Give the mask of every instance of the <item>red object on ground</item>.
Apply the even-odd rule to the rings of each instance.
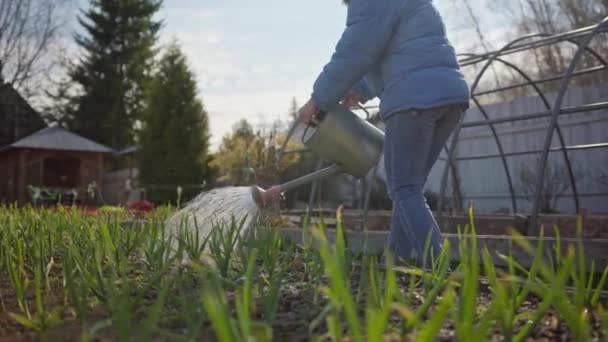
[[[154,204],[148,201],[136,201],[132,202],[128,202],[127,207],[128,211],[138,216],[144,216],[148,213],[154,210]]]

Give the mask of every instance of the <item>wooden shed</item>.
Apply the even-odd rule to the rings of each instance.
[[[103,162],[103,154],[114,152],[109,148],[68,131],[62,127],[56,126],[42,129],[1,149],[0,150],[0,198],[4,203],[12,203],[16,201],[20,204],[33,200],[27,190],[32,186],[65,196],[75,190],[79,193],[79,198],[85,198],[88,190],[93,184],[96,189],[101,189],[104,169]]]
[[[78,198],[84,199],[91,186],[101,190],[104,169],[103,162],[103,154],[112,153],[112,149],[71,132],[59,126],[47,127],[37,113],[11,87],[3,86],[0,90],[0,202],[24,204],[32,200],[32,189],[44,189],[46,193],[55,194],[61,196],[76,190],[79,194]]]

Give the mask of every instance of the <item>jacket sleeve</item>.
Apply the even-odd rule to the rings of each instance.
[[[325,67],[314,84],[312,98],[321,109],[329,109],[343,98],[350,88],[366,74],[383,53],[393,33],[394,13],[391,9],[392,0],[352,0],[349,5],[346,28],[336,47],[335,51],[330,61]]]
[[[361,103],[365,104],[367,102],[371,100],[377,96],[373,91],[368,85],[366,80],[365,77],[356,82],[355,85],[350,89],[355,91],[359,94]]]

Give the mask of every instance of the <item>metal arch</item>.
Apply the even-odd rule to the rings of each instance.
[[[607,67],[608,67],[608,63],[603,58],[597,51],[588,45],[583,47],[584,49],[602,64]],[[564,42],[568,42],[577,45],[580,49],[581,45],[578,41],[572,39],[566,38],[562,40]],[[547,34],[545,34],[545,36],[550,36]]]
[[[529,85],[533,86],[549,110],[550,106],[544,95],[536,83],[526,74],[522,70],[500,58],[503,52],[510,49],[516,44],[522,41],[535,38],[550,38],[553,36],[543,33],[537,34],[533,34],[519,38],[509,43],[499,50],[495,52],[486,54],[485,56],[469,53],[459,54],[459,56],[465,56],[473,58],[477,57],[479,58],[483,57],[487,58],[486,63],[478,74],[472,86],[472,99],[474,99],[474,92],[485,73],[494,60],[498,61],[510,67],[518,72],[523,77],[527,80]],[[445,194],[448,172],[447,168],[452,167],[453,163],[447,163],[443,173],[440,190],[439,209],[443,210],[443,198]],[[573,191],[575,194],[575,203],[578,209],[578,197],[574,177],[569,159],[566,151],[564,151],[564,156],[568,169]],[[457,143],[461,128],[459,124],[455,131],[454,138],[452,139],[450,151],[447,159],[453,159],[454,150]],[[595,50],[586,44],[583,48],[592,55],[608,69],[608,64]],[[569,42],[575,44],[580,47],[581,44],[565,35],[562,37],[556,37],[556,41],[550,44],[561,42]],[[561,130],[558,124],[557,130],[562,148],[565,144]],[[594,35],[602,30],[601,25],[597,25],[595,29],[592,31]],[[508,177],[509,170],[505,167]],[[479,105],[478,101],[474,101]],[[463,116],[461,123],[465,117]]]
[[[575,207],[577,214],[580,210],[580,201],[576,181],[570,160],[568,155],[568,151],[569,150],[565,149],[566,144],[563,135],[562,130],[558,119],[556,122],[556,128],[559,140],[562,147],[562,151],[567,168],[570,180],[573,193],[573,198],[575,203]],[[608,64],[594,49],[589,46],[590,40],[589,43],[583,46],[577,41],[570,39],[565,39],[564,42],[569,42],[576,45],[579,49],[583,49],[590,54],[606,67],[608,68]],[[593,40],[594,33],[591,33],[592,37]],[[574,73],[575,69],[573,69],[571,75]],[[602,25],[598,25],[599,28]],[[548,106],[547,109],[551,109]]]
[[[556,128],[562,149],[569,176],[576,208],[579,209],[578,191],[576,185],[575,179],[568,153],[565,147],[565,140],[564,140],[561,128],[558,123]],[[536,81],[535,81],[521,69],[515,65],[498,57],[495,60],[514,70],[527,81],[529,85],[533,87],[541,99],[543,103],[548,110],[551,109],[551,106],[546,98],[543,91],[539,88]],[[516,198],[513,190],[512,181],[506,160],[502,148],[499,147],[499,152],[504,165],[511,193],[511,195],[514,212],[517,212],[516,202]],[[478,107],[486,119],[489,119],[483,107],[475,97],[472,97]],[[591,49],[584,49],[591,53],[595,52]],[[601,57],[598,59],[602,62]],[[490,128],[494,131],[493,127]]]
[[[608,63],[596,50],[589,46],[585,46],[585,50],[590,54],[600,63],[608,70]],[[571,43],[579,47],[582,45],[579,42],[573,39],[565,37],[559,38],[553,43],[566,42]],[[479,58],[483,57],[482,55],[473,53],[460,53],[456,56],[460,56],[472,58]],[[549,38],[553,36],[545,33],[540,33],[534,36]],[[503,59],[497,57],[501,55],[498,52],[496,55],[496,60],[500,61],[506,64]],[[533,46],[530,48],[538,48]],[[532,38],[530,36],[526,38]],[[536,83],[536,81],[530,81]]]
[[[506,176],[509,189],[511,197],[513,212],[517,214],[517,206],[514,188],[511,175],[501,142],[499,139],[497,132],[493,124],[489,124],[489,126],[495,139],[498,150],[501,157]],[[475,96],[470,97],[475,103],[486,120],[489,120],[489,117],[484,107],[478,100]]]
[[[580,46],[580,43],[573,39],[566,36],[560,37],[555,37],[551,34],[541,33],[536,34],[522,37],[522,39],[537,38],[537,37],[544,38],[550,38],[554,37],[555,40],[555,41],[547,45],[555,44],[561,42],[568,42]],[[608,63],[596,50],[589,46],[584,49],[595,57],[599,62],[605,66],[608,66]],[[469,58],[486,58],[483,54],[467,53],[460,53],[456,56],[461,56]],[[499,53],[490,53],[486,55],[502,56],[502,52],[505,51],[501,49]],[[470,65],[478,63],[483,61],[486,59],[482,59],[476,62],[468,63],[465,65]],[[542,47],[544,45],[538,46],[530,45],[529,47],[530,49]],[[515,52],[521,52],[520,50]]]
[[[558,123],[557,131],[560,142],[562,149],[564,158],[567,168],[569,175],[577,212],[579,207],[578,192],[576,185],[574,174],[572,170],[570,159],[567,151],[565,148],[566,145],[563,136],[561,128]],[[535,90],[548,110],[552,108],[551,107],[544,93],[538,86],[536,82],[526,73],[518,67],[510,62],[506,61],[501,58],[496,58],[496,61],[500,62],[518,72]],[[512,199],[515,204],[516,200],[514,193],[512,191]],[[504,155],[501,150],[501,154],[504,161]],[[504,168],[509,168],[506,164]],[[509,172],[507,175],[510,178]]]
[[[543,102],[543,103],[547,109],[552,108],[544,93],[538,86],[538,83],[534,80],[526,73],[522,69],[511,63],[501,58],[496,58],[496,61],[500,62],[504,64],[515,71],[528,82],[528,85],[532,86],[535,90]]]
[[[575,69],[583,55],[585,49],[603,28],[608,25],[608,16],[601,21],[585,39],[583,43],[579,47],[570,64],[566,72],[552,110],[551,122],[548,128],[543,151],[541,159],[538,164],[537,170],[538,180],[536,186],[535,196],[531,218],[531,228],[536,234],[538,231],[537,221],[542,192],[542,186],[544,182],[544,176],[549,152],[554,130],[557,126],[558,116],[564,101],[566,91],[568,90],[570,81],[572,79]]]
[[[440,193],[438,201],[438,211],[443,212],[443,200],[447,183],[447,180],[449,169],[453,163],[454,155],[464,120],[466,114],[461,116],[460,120],[454,132],[448,152],[448,162],[444,168],[440,186]],[[474,94],[475,91],[484,75],[495,59],[499,57],[503,51],[522,41],[539,37],[541,34],[533,34],[518,38],[510,42],[494,53],[490,54],[486,62],[476,77],[471,87],[471,94]],[[495,134],[495,138],[498,142],[498,138]],[[471,95],[471,99],[475,97]]]
[[[576,185],[575,179],[567,149],[565,149],[565,142],[559,121],[556,127],[562,150],[567,167],[574,198],[576,210],[580,207],[580,203],[578,193],[578,189]],[[496,61],[500,62],[517,71],[527,82],[527,84],[533,87],[545,105],[546,109],[550,110],[551,106],[543,92],[538,86],[538,82],[529,77],[526,73],[515,65],[500,58],[496,58]],[[608,69],[608,66],[601,56],[594,50],[587,46],[584,50],[591,54]],[[575,41],[568,39],[564,41],[570,42],[580,47],[579,43]],[[471,56],[477,56],[473,54],[467,54]]]
[[[566,145],[561,128],[558,121],[556,128],[561,147],[562,152],[567,169],[573,194],[573,197],[575,204],[576,211],[578,212],[580,207],[578,191],[576,184],[576,180],[574,174],[568,152],[565,147]],[[519,68],[512,64],[499,58],[495,59],[512,68],[518,72],[523,77],[533,86],[536,91],[547,109],[550,110],[551,106],[545,96],[541,89],[537,86],[536,82],[531,79],[528,75]],[[544,175],[542,180],[544,183]]]
[[[508,51],[516,44],[526,40],[536,38],[543,37],[544,33],[536,33],[532,34],[529,34],[518,38],[508,43],[500,49],[496,51],[482,54],[461,54],[466,56],[467,55],[473,58],[479,58],[479,61],[468,61],[463,65],[471,65],[479,63],[483,61],[489,61],[497,57],[502,56],[503,53]],[[490,66],[486,63],[483,68],[486,69]],[[526,47],[523,44],[522,47]]]
[[[597,24],[561,33],[549,35],[545,34],[539,34],[544,37],[539,40],[524,44],[517,44],[501,52],[500,55],[506,55],[553,44],[570,39],[575,39],[584,37],[594,30],[596,28]],[[473,65],[482,62],[495,52],[488,52],[486,53],[480,54],[461,60],[461,65],[464,66]],[[602,32],[608,32],[602,28]]]
[[[503,165],[511,198],[513,212],[517,214],[517,202],[514,188],[510,170],[506,159],[502,145],[495,128],[493,124],[488,124],[496,141],[496,143]],[[476,96],[472,94],[471,98],[475,103],[486,120],[489,120],[489,116],[486,111],[484,106],[477,100]],[[496,60],[501,62],[504,64],[513,68],[529,81],[532,82],[523,71],[500,58],[496,56]],[[541,91],[541,95],[544,100],[544,96]]]
[[[566,145],[562,130],[558,119],[555,122],[555,127],[561,147],[562,152],[570,180],[576,212],[580,212],[580,203],[578,190],[574,173],[572,168],[572,164],[568,155],[568,151],[565,147]],[[582,50],[592,55],[602,64],[606,67],[608,67],[606,62],[594,49],[589,46],[589,43],[598,32],[590,33],[591,39],[587,44],[583,45],[576,41],[571,39],[564,39],[563,42],[569,42],[578,46],[578,50],[581,51],[581,58],[582,56]],[[549,104],[544,95],[540,96],[545,104],[547,109],[551,109]],[[545,178],[544,171],[541,177],[541,188]],[[575,70],[573,66],[570,76],[571,79]],[[539,92],[540,90],[534,82],[534,88]],[[562,79],[562,83],[565,81],[570,82],[567,78]],[[599,26],[601,31],[601,23]],[[575,64],[578,65],[578,60]],[[542,92],[538,93],[542,94]]]
[[[459,53],[458,52],[457,57],[459,56],[468,57],[480,57],[480,55],[479,54],[471,53]]]

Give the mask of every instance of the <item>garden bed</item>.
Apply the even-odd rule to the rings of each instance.
[[[602,291],[606,277],[605,264],[596,263],[593,269],[586,266],[583,250],[569,250],[566,243],[552,244],[557,251],[551,258],[540,258],[547,250],[536,248],[524,239],[513,237],[513,245],[532,256],[529,267],[519,265],[514,257],[505,256],[506,267],[494,267],[493,255],[474,234],[453,241],[436,262],[431,273],[426,273],[412,266],[378,267],[381,256],[375,251],[359,253],[340,230],[331,233],[322,227],[307,231],[296,244],[275,230],[267,230],[256,239],[240,240],[240,225],[234,224],[219,228],[205,243],[192,231],[179,233],[179,242],[171,242],[163,224],[169,212],[160,210],[137,224],[121,225],[123,219],[116,214],[93,217],[76,212],[0,208],[0,291],[2,302],[0,317],[0,340],[128,340],[258,340],[298,341],[342,339],[353,340],[491,340],[604,340],[608,329],[608,316]],[[452,253],[458,254],[458,263],[452,263]],[[183,263],[185,256],[198,262]],[[171,252],[170,246],[179,247],[179,253]]]
[[[579,236],[577,230],[578,222],[580,218],[584,227],[580,236],[584,238],[595,239],[608,239],[608,216],[602,215],[586,215],[580,216],[559,214],[543,215],[538,216],[539,225],[544,227],[544,237],[555,237],[554,227],[559,227],[560,236],[566,238],[575,238]],[[501,215],[476,215],[475,220],[477,231],[480,235],[506,235],[511,227],[524,235],[535,236],[528,229],[529,216],[521,214],[513,215],[505,214]],[[364,226],[363,222],[363,212],[358,210],[345,210],[343,221],[345,227],[352,230],[363,230],[363,226],[367,231],[388,231],[390,225],[391,211],[377,210],[368,211]],[[443,233],[456,234],[459,227],[466,225],[469,221],[468,215],[462,214],[435,214]],[[328,210],[315,210],[311,222],[315,224],[322,222],[329,226],[335,225],[334,211]],[[302,225],[308,212],[304,210],[292,210],[286,212],[284,216],[297,227]]]

